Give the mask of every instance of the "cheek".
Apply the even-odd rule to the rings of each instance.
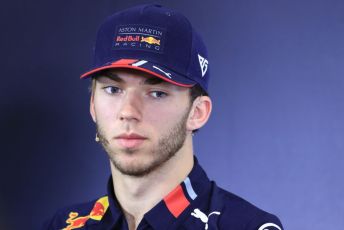
[[[150,123],[153,128],[159,132],[161,132],[172,129],[173,128],[175,123],[179,121],[184,117],[186,112],[188,111],[186,107],[176,104],[171,104],[173,105],[165,106],[153,106],[147,109],[145,113],[145,121]]]
[[[119,107],[116,104],[107,102],[106,100],[98,100],[95,98],[94,104],[94,108],[97,121],[100,124],[105,122],[106,123],[111,120],[113,121],[116,116],[117,107]]]

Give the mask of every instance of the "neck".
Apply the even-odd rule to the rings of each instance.
[[[142,177],[137,177],[125,175],[119,172],[111,162],[111,169],[114,183],[114,191],[117,199],[126,217],[130,230],[137,228],[145,213],[154,207],[158,203],[171,191],[187,177],[191,170],[194,164],[193,157],[192,143],[191,138],[186,138],[184,146],[170,159],[158,168],[147,175]]]

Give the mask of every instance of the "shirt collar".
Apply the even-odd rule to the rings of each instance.
[[[116,197],[114,193],[114,189],[112,176],[110,176],[107,186],[107,191],[109,202],[109,210],[111,215],[107,215],[108,219],[111,219],[113,226],[117,225],[118,221],[122,220],[121,219],[121,218],[125,218],[118,202]]]
[[[194,157],[194,165],[191,171],[187,177],[155,206],[148,212],[144,216],[142,223],[146,222],[154,228],[152,229],[163,229],[170,225],[175,223],[189,215],[189,212],[194,203],[210,191],[211,184],[206,174],[200,165],[199,165],[196,157]],[[112,177],[109,178],[108,187],[109,207],[113,221],[115,226],[120,219],[125,218],[121,210],[113,190],[113,182]]]

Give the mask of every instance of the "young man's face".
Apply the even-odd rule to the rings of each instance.
[[[160,166],[167,161],[183,146],[186,136],[191,134],[192,130],[187,130],[187,124],[192,104],[190,101],[189,89],[168,83],[158,78],[145,73],[131,70],[111,70],[106,75],[97,77],[91,100],[91,114],[93,119],[96,123],[99,137],[102,144],[109,156],[114,166],[123,174],[135,176],[143,176]]]

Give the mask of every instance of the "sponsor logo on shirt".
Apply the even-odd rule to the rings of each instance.
[[[282,230],[281,227],[280,227],[277,225],[273,223],[266,223],[262,225],[258,230]]]
[[[100,221],[104,215],[109,205],[108,198],[109,197],[105,196],[97,200],[92,209],[89,215],[85,216],[81,216],[76,212],[70,212],[69,214],[69,218],[65,221],[68,225],[62,230],[70,230],[84,227],[86,223],[89,219],[94,219],[92,220]]]
[[[207,215],[198,209],[197,208],[190,214],[193,216],[201,220],[205,225],[205,230],[208,230],[208,223],[210,216],[215,215],[220,215],[221,213],[217,211],[212,212],[208,215]]]

